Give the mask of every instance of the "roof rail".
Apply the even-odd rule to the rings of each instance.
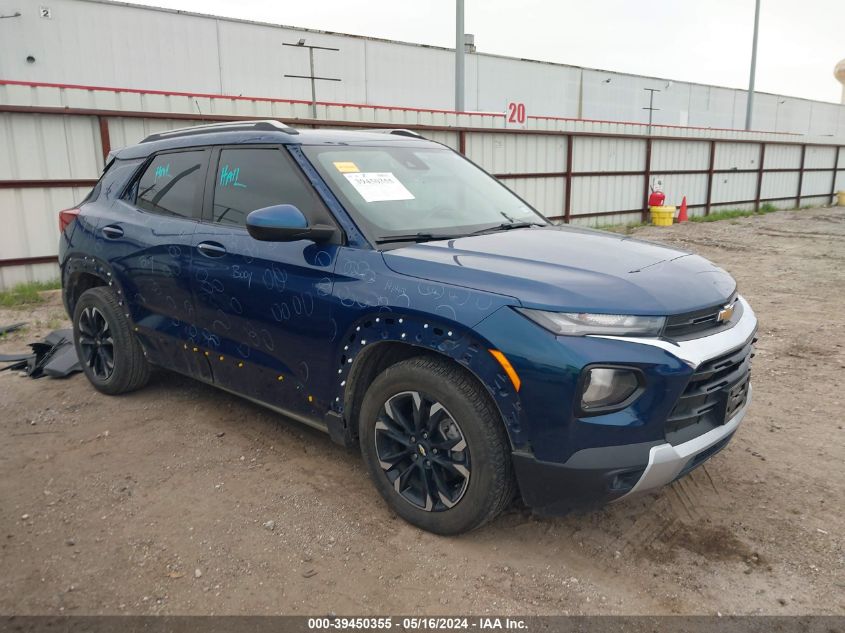
[[[258,120],[252,121],[227,122],[201,125],[167,131],[150,135],[144,138],[141,143],[214,132],[237,131],[268,131],[283,132],[289,134],[299,134],[298,130],[285,125],[275,120]]]
[[[410,137],[412,138],[425,139],[422,135],[412,130],[399,128],[384,128],[382,129],[362,129],[361,132],[366,132],[387,134]]]

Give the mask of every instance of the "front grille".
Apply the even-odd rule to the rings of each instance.
[[[697,368],[666,422],[665,432],[667,441],[671,444],[676,445],[694,438],[715,428],[730,419],[746,403],[750,376],[751,361],[753,354],[754,338],[741,347],[721,356],[704,363]]]
[[[742,306],[733,296],[726,301],[704,309],[668,317],[664,328],[663,335],[668,338],[676,340],[683,340],[708,335],[727,328],[738,321],[742,314]],[[734,316],[727,322],[718,322],[718,315],[725,306],[735,303]]]

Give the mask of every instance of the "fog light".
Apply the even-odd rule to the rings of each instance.
[[[629,369],[596,367],[588,370],[583,380],[581,406],[584,411],[603,409],[624,403],[640,388],[640,381],[637,373]]]

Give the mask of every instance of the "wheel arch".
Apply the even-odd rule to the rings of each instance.
[[[348,421],[354,435],[357,435],[358,416],[367,389],[375,378],[391,366],[408,359],[423,356],[439,356],[451,361],[452,359],[423,347],[399,341],[391,340],[376,342],[361,352],[354,360],[348,374],[342,397],[344,416]]]
[[[376,377],[389,367],[410,358],[425,356],[441,359],[457,367],[471,377],[493,404],[505,429],[512,448],[519,443],[520,413],[519,395],[497,361],[489,352],[489,345],[469,329],[455,324],[438,323],[430,319],[381,315],[364,319],[354,326],[343,342],[338,361],[339,387],[332,406],[335,423],[343,425],[344,444],[352,444],[357,441],[358,416],[368,387]],[[332,432],[332,437],[336,439],[341,435]]]
[[[93,257],[70,257],[62,267],[62,284],[64,305],[68,315],[72,318],[75,307],[79,299],[84,292],[94,287],[111,286],[115,283],[108,265]]]

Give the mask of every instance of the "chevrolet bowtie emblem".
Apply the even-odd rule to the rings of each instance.
[[[717,316],[717,322],[722,323],[726,322],[730,320],[734,312],[735,304],[730,304],[723,307],[719,312]]]

